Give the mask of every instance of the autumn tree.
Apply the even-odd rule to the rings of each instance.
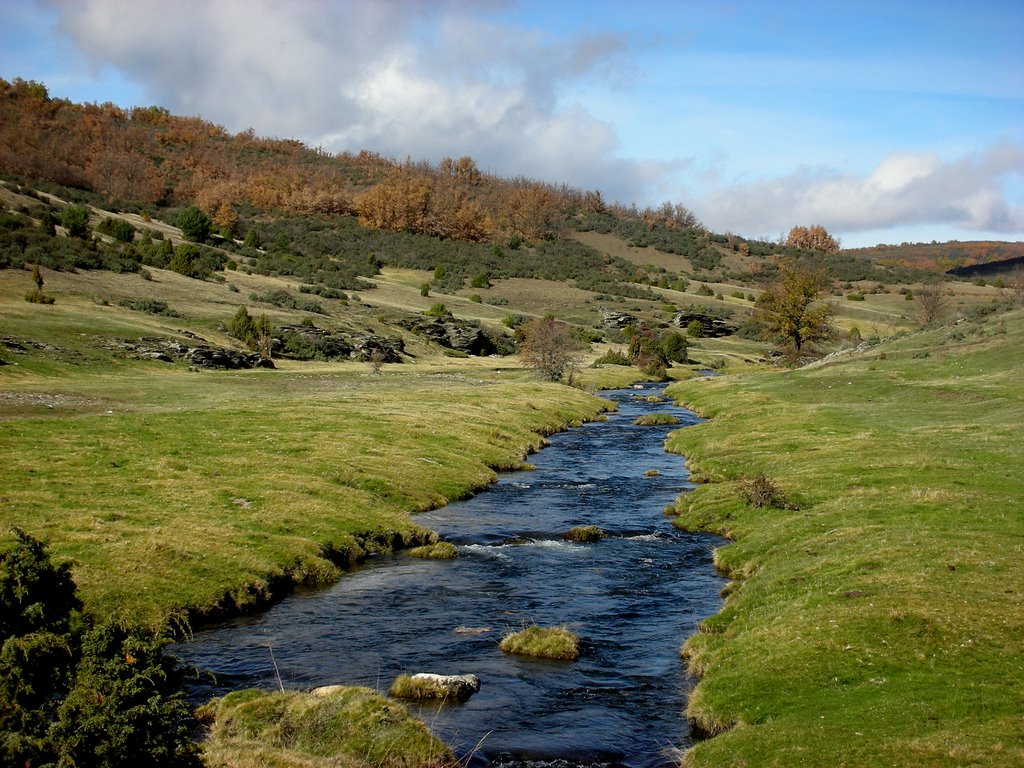
[[[831,304],[817,301],[830,287],[830,280],[822,269],[789,261],[779,265],[780,279],[767,287],[757,301],[754,316],[763,326],[767,337],[777,343],[782,350],[794,362],[809,344],[830,339],[832,332],[829,322],[834,310]]]
[[[543,318],[535,319],[521,326],[518,330],[523,340],[519,348],[520,357],[524,364],[531,368],[542,378],[549,381],[560,381],[567,372],[571,374],[579,366],[582,343],[573,336],[570,325],[549,315]]]
[[[817,251],[830,254],[837,252],[840,248],[839,242],[821,225],[795,226],[790,230],[785,243],[786,247]]]

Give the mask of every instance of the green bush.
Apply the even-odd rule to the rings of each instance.
[[[205,242],[209,237],[212,226],[210,218],[197,205],[190,205],[179,213],[176,220],[176,224],[186,239],[196,242]]]
[[[116,616],[97,623],[83,615],[68,563],[53,565],[43,543],[15,528],[14,543],[0,553],[0,762],[4,765],[57,765],[72,768],[127,768],[141,764],[158,768],[190,768],[199,766],[198,749],[189,736],[191,720],[181,693],[176,661],[162,653],[167,641]]]
[[[167,302],[155,299],[125,299],[120,302],[120,306],[141,312],[172,317],[176,317],[180,316],[177,312],[169,308]]]
[[[630,366],[632,364],[628,356],[620,350],[615,349],[611,349],[599,357],[594,362],[595,365],[611,365]]]
[[[62,210],[60,218],[61,224],[66,231],[68,236],[83,239],[87,237],[89,233],[89,222],[90,214],[89,210],[86,206],[74,205],[69,205]]]
[[[424,315],[429,317],[444,318],[450,317],[451,313],[447,308],[445,304],[441,302],[437,302],[424,312]]]
[[[475,288],[491,288],[490,275],[487,271],[475,274],[471,280],[470,287]]]

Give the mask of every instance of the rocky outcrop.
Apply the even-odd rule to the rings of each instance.
[[[623,329],[630,326],[635,326],[638,321],[636,317],[628,313],[609,310],[601,310],[603,325],[609,329]]]
[[[276,329],[273,349],[276,356],[301,360],[319,359],[324,360],[352,360],[365,361],[376,360],[383,363],[399,363],[403,361],[404,341],[400,338],[385,337],[372,334],[343,333],[305,325],[288,325]]]
[[[489,336],[477,326],[467,321],[457,319],[449,315],[445,317],[433,317],[423,316],[403,319],[398,321],[399,325],[438,344],[443,347],[472,355],[481,356],[493,354],[497,351],[494,343]]]
[[[227,369],[231,370],[261,368],[274,368],[274,363],[256,353],[246,352],[204,344],[191,346],[170,339],[152,338],[143,338],[137,340],[121,339],[106,339],[101,343],[104,348],[137,359],[171,363],[177,360],[184,360],[196,367],[210,369]]]
[[[677,313],[673,321],[676,326],[686,329],[693,321],[699,322],[702,329],[701,336],[708,338],[714,338],[731,335],[735,332],[735,328],[728,323],[725,319],[709,314],[689,311]]]

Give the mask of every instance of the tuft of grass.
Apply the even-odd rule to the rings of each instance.
[[[458,554],[456,546],[449,542],[438,542],[436,543],[412,548],[406,551],[409,556],[425,559],[437,559],[442,560],[455,559]]]
[[[634,420],[634,424],[638,426],[648,426],[673,425],[679,423],[679,418],[672,414],[662,413],[656,413],[639,416]]]
[[[285,768],[333,768],[340,765],[371,765],[383,768],[438,768],[453,763],[453,755],[446,745],[431,735],[424,723],[414,717],[402,706],[366,688],[340,686],[324,696],[298,692],[270,693],[248,690],[233,693],[204,705],[198,714],[210,724],[208,739],[202,744],[206,764],[223,768],[255,768],[259,766],[279,766]]]
[[[605,537],[605,532],[599,527],[595,525],[576,526],[562,535],[565,540],[582,543],[591,543],[599,541]]]
[[[773,507],[779,509],[790,509],[794,508],[788,501],[783,491],[770,479],[763,473],[758,473],[754,475],[741,475],[736,482],[739,493],[751,507],[758,508]]]
[[[533,625],[519,631],[508,634],[503,638],[499,646],[501,650],[507,653],[554,660],[576,660],[579,656],[579,638],[565,626],[543,627]]]

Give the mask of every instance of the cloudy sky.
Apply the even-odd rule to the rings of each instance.
[[[1024,4],[1018,0],[749,2],[624,0],[0,0],[0,77],[43,80],[53,96],[131,106],[159,104],[178,114],[198,114],[235,132],[251,127],[260,135],[295,138],[331,151],[371,149],[393,157],[431,160],[469,154],[486,170],[600,189],[607,199],[646,205],[682,201],[714,230],[775,239],[795,224],[823,224],[848,246],[933,240],[1024,239]]]

